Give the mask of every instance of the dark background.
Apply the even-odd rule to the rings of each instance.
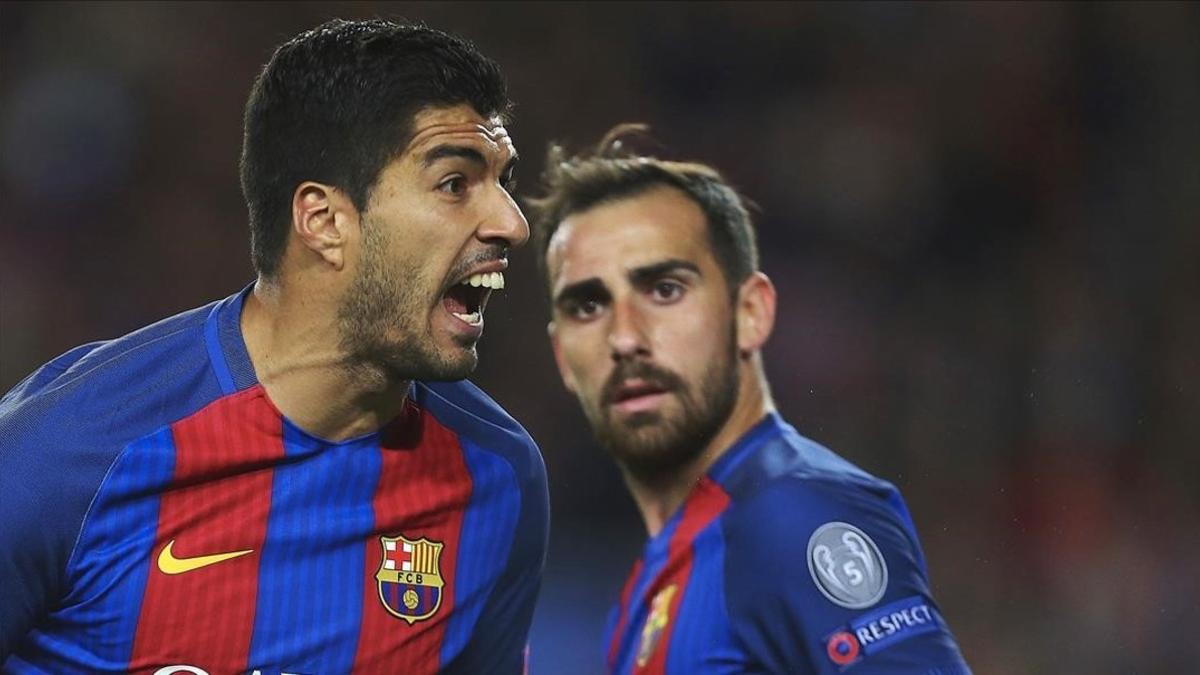
[[[1184,673],[1200,664],[1200,469],[1200,357],[1200,8],[1195,4],[390,4],[378,3],[150,4],[0,3],[0,390],[6,390],[36,366],[78,343],[110,337],[234,292],[251,279],[245,212],[236,177],[242,107],[256,72],[279,42],[330,17],[405,17],[465,35],[502,65],[519,108],[512,130],[523,155],[520,193],[534,188],[548,139],[589,145],[617,121],[649,122],[670,157],[712,162],[757,204],[764,268],[779,288],[781,313],[765,359],[781,413],[803,432],[900,487],[910,503],[929,559],[934,591],[976,673]],[[553,501],[552,548],[532,639],[534,673],[597,673],[603,617],[641,543],[643,528],[611,462],[591,444],[581,415],[556,378],[544,332],[547,313],[530,252],[517,253],[506,290],[491,305],[476,380],[531,431],[546,455]]]

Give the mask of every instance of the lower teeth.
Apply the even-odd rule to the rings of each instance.
[[[473,325],[478,324],[481,319],[480,312],[476,311],[468,314],[456,313],[458,312],[453,313],[456,317],[468,324]]]

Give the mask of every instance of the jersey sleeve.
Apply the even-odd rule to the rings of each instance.
[[[30,469],[32,464],[13,447],[6,446],[0,456],[0,511],[3,515],[0,525],[0,665],[15,650],[38,619],[50,611],[61,593],[61,570],[65,567],[67,546],[63,545],[68,534],[56,523],[64,518],[49,498],[51,494],[38,489],[40,475]]]
[[[783,672],[867,675],[873,673],[928,675],[964,675],[970,672],[931,594],[921,550],[905,506],[893,488],[789,477],[773,480],[731,511],[723,525],[727,546],[725,565],[725,597],[734,635],[751,660],[766,672]]]
[[[103,343],[93,343],[73,349],[35,371],[0,399],[0,665],[16,649],[36,622],[54,607],[63,594],[63,571],[88,499],[73,499],[65,491],[83,478],[86,484],[86,467],[65,466],[55,461],[60,455],[54,450],[61,437],[42,421],[37,403],[30,404],[29,400],[54,383],[72,365]]]

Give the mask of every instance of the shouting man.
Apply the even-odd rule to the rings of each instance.
[[[489,295],[503,287],[508,251],[528,239],[528,225],[508,191],[516,152],[504,125],[509,103],[498,67],[462,40],[429,28],[376,21],[331,21],[280,46],[259,75],[246,106],[242,171],[257,281],[222,301],[169,318],[120,338],[75,348],[34,372],[0,401],[0,500],[0,661],[5,672],[330,673],[520,672],[544,559],[548,502],[542,457],[524,429],[464,378],[474,370]]]

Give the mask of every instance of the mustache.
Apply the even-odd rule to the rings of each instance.
[[[456,264],[448,276],[449,279],[458,279],[469,270],[477,266],[485,263],[503,260],[507,258],[508,248],[506,245],[496,244],[493,243],[467,257]]]
[[[640,379],[653,386],[665,390],[672,390],[682,388],[684,383],[680,376],[670,371],[645,361],[620,361],[609,376],[602,390],[602,400],[606,405],[615,402],[618,390],[624,381],[631,379]]]

